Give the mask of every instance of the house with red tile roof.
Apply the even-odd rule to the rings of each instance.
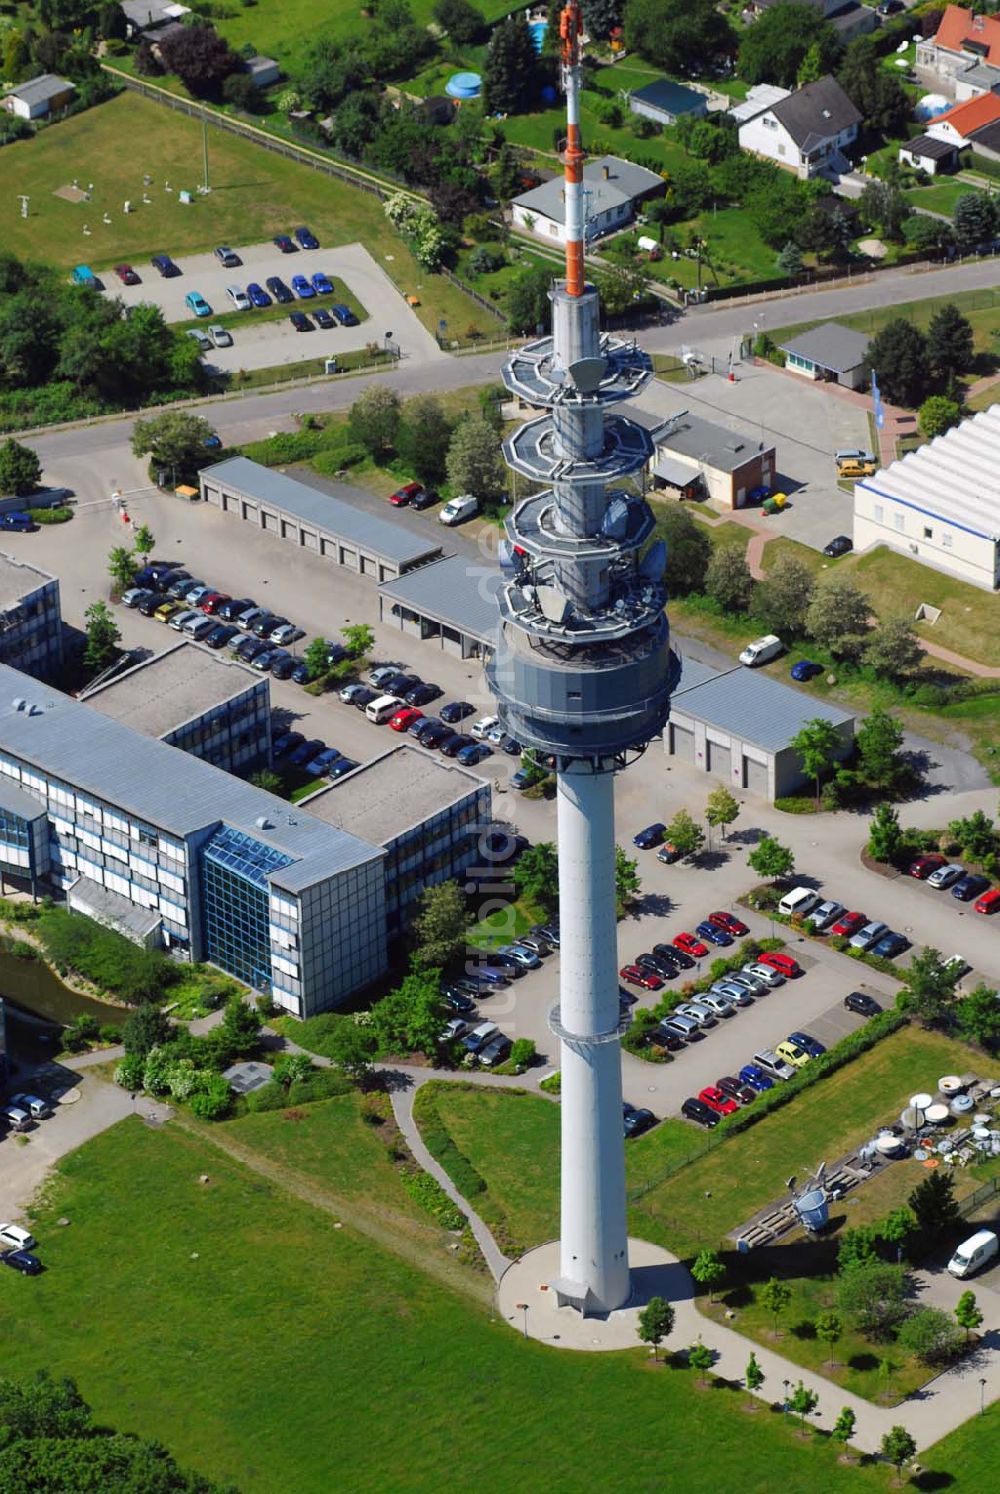
[[[945,113],[934,118],[927,124],[926,134],[932,138],[943,141],[961,148],[971,143],[971,138],[978,131],[1000,120],[1000,97],[992,93],[986,93],[957,105]]]
[[[975,11],[951,3],[944,11],[936,34],[931,38],[917,39],[916,68],[933,69],[943,80],[956,79],[969,69],[983,64],[1000,69],[1000,17],[979,15]]]

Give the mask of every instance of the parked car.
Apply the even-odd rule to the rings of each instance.
[[[242,262],[240,258],[231,247],[225,246],[218,246],[213,251],[215,256],[224,268],[232,268],[240,266]]]
[[[824,932],[833,924],[847,911],[843,904],[833,900],[828,900],[819,904],[808,916],[808,922],[816,932]]]
[[[404,699],[408,705],[421,707],[440,697],[443,692],[437,684],[420,682],[404,695]]]
[[[144,598],[155,594],[148,590],[140,587],[131,587],[123,593],[121,600],[123,605],[131,609],[137,608],[140,601]]]
[[[359,767],[359,761],[343,757],[333,764],[329,772],[329,777],[334,780],[341,778]]]
[[[807,682],[823,672],[823,666],[817,662],[806,659],[802,659],[793,664],[790,671],[790,675],[793,680],[800,682]]]
[[[691,933],[684,931],[676,936],[672,942],[679,949],[697,959],[707,956],[709,952],[708,947]]]
[[[724,1116],[736,1113],[739,1108],[738,1103],[715,1086],[707,1086],[698,1093],[698,1099],[719,1115]]]
[[[717,911],[708,914],[707,921],[735,937],[743,937],[749,933],[749,928],[744,922],[731,913],[724,911]]]
[[[312,299],[315,295],[315,291],[310,281],[303,275],[297,274],[292,276],[291,283],[291,287],[294,294],[300,299]]]
[[[735,1013],[737,1004],[720,993],[710,990],[709,992],[699,993],[698,1004],[706,1007],[717,1017],[721,1019],[731,1018]]]
[[[497,1023],[486,1021],[479,1024],[468,1033],[462,1040],[462,1045],[468,1052],[475,1054],[494,1036],[500,1032]]]
[[[449,758],[457,758],[458,754],[466,747],[475,745],[472,738],[465,733],[453,733],[441,743],[439,749],[443,755]]]
[[[337,748],[326,747],[305,765],[305,770],[310,776],[315,777],[323,776],[334,762],[340,758],[341,754]]]
[[[864,951],[869,950],[885,933],[889,932],[888,927],[884,922],[872,921],[867,923],[850,938],[850,947]]]
[[[332,330],[336,325],[335,320],[325,308],[321,307],[315,307],[312,311],[312,315],[315,322],[318,327],[324,330]]]
[[[223,348],[233,345],[232,335],[225,326],[220,324],[211,324],[208,328],[208,333],[212,346],[216,348]],[[221,445],[217,437],[216,444]]]
[[[204,318],[212,315],[212,308],[205,298],[198,291],[192,290],[185,295],[185,303],[189,311],[196,317]]]
[[[252,310],[252,303],[246,292],[239,285],[231,285],[226,287],[226,293],[235,310],[243,311]]]
[[[269,277],[266,282],[267,289],[278,304],[291,304],[294,300],[294,296],[291,290],[280,277]]]
[[[429,508],[440,502],[440,495],[436,490],[425,488],[411,499],[410,506],[421,511]],[[352,319],[347,325],[355,325],[358,321],[351,313]],[[345,312],[348,308],[341,308]],[[335,312],[338,308],[332,308]]]
[[[386,693],[402,697],[410,690],[421,682],[418,675],[398,671],[390,676],[381,687]]]
[[[449,500],[440,511],[438,516],[440,522],[448,526],[454,526],[478,514],[479,510],[479,503],[478,498],[471,494],[463,494]]]
[[[468,767],[476,766],[492,754],[492,749],[484,742],[472,742],[461,749],[456,756],[456,760],[462,765]]]
[[[515,943],[500,948],[497,953],[515,961],[524,970],[539,968],[542,962],[538,955],[531,950],[522,945]]]
[[[162,595],[157,591],[147,591],[135,605],[138,612],[147,617],[152,617],[154,613],[162,604]]]
[[[823,547],[823,554],[829,558],[838,558],[853,550],[853,542],[851,538],[845,535],[838,535]]]
[[[196,609],[188,609],[181,607],[170,619],[169,626],[176,631],[184,630],[187,624],[204,620],[203,615]]]
[[[758,1092],[750,1085],[732,1076],[722,1076],[716,1082],[715,1088],[724,1095],[736,1101],[743,1106],[754,1102]]]
[[[754,998],[753,994],[747,986],[725,976],[722,980],[713,983],[710,993],[721,997],[736,1006],[753,1006]]]
[[[682,1103],[681,1110],[682,1115],[707,1128],[712,1128],[719,1123],[720,1117],[718,1113],[701,1100],[693,1097],[687,1099]]]
[[[279,649],[271,663],[270,672],[273,679],[284,680],[289,679],[297,665],[295,657],[286,651]]]
[[[867,915],[857,911],[851,911],[845,913],[832,924],[829,931],[833,936],[844,937],[850,937],[857,933],[867,922]]]
[[[665,980],[673,979],[677,973],[677,967],[653,953],[642,953],[636,957],[634,963],[643,969],[651,971]]]
[[[746,966],[737,972],[733,972],[725,977],[728,981],[744,986],[754,997],[766,994],[771,988],[767,982],[758,975],[753,975],[749,973],[753,966]]]
[[[799,1031],[794,1031],[789,1036],[788,1040],[806,1052],[810,1058],[817,1058],[821,1056],[827,1051],[825,1046],[809,1034]]]
[[[906,950],[911,942],[901,933],[889,930],[872,947],[872,953],[880,957],[892,959]]]
[[[348,306],[342,303],[335,303],[331,305],[330,310],[337,320],[342,325],[350,327],[359,325],[358,317],[351,310]]]
[[[633,839],[633,843],[638,849],[645,850],[652,849],[660,845],[665,837],[666,827],[662,822],[656,822],[641,830]]]
[[[483,1067],[490,1068],[506,1062],[512,1049],[512,1040],[502,1032],[498,1032],[477,1050],[476,1057],[478,1064]]]
[[[689,1018],[697,1022],[699,1026],[704,1029],[715,1027],[717,1018],[710,1008],[697,1001],[689,1001],[678,1004],[675,1009],[675,1013]]]
[[[1000,912],[1000,889],[994,888],[977,899],[974,905],[974,909],[977,913],[989,915]]]
[[[447,723],[454,724],[473,714],[475,708],[470,703],[463,701],[447,703],[440,711],[441,719]],[[380,683],[373,679],[372,683]]]
[[[873,1017],[881,1013],[883,1009],[880,1003],[865,993],[855,990],[845,997],[843,1005],[848,1010],[868,1018]]]
[[[775,968],[757,961],[748,964],[742,967],[743,973],[749,976],[763,981],[768,988],[773,989],[783,985],[786,977]]]
[[[134,285],[140,283],[140,276],[130,264],[124,263],[115,266],[115,273],[124,285]]]
[[[626,965],[619,970],[620,979],[630,984],[634,984],[645,990],[655,991],[662,989],[664,982],[663,978],[651,970],[645,969],[634,963]]]
[[[262,654],[270,652],[269,646],[265,641],[250,637],[241,640],[235,651],[236,658],[245,663],[251,663]]]
[[[155,619],[167,625],[177,613],[184,610],[180,603],[170,601],[162,603],[156,609],[153,615]]]
[[[207,332],[201,329],[188,329],[185,335],[197,344],[200,352],[210,351],[213,345],[212,339]]]
[[[772,1078],[786,1080],[794,1077],[795,1069],[771,1049],[764,1048],[754,1053],[752,1062]]]
[[[802,974],[802,968],[794,958],[783,951],[768,951],[759,957],[758,963],[773,969],[783,976],[786,980],[796,978]]]
[[[252,598],[235,598],[223,602],[218,609],[218,615],[221,621],[232,622],[243,613],[252,609],[256,606]]]
[[[745,1064],[739,1071],[739,1080],[758,1093],[766,1092],[774,1087],[774,1080],[758,1064]]]
[[[990,880],[987,876],[967,873],[951,887],[951,895],[957,900],[964,902],[973,901],[990,889]]]
[[[656,1125],[656,1117],[650,1110],[636,1107],[628,1102],[623,1100],[623,1128],[626,1139],[635,1138]]]
[[[660,846],[656,853],[657,860],[665,864],[673,864],[681,859],[681,852],[670,842],[666,842]]]
[[[390,718],[389,725],[392,730],[402,733],[407,731],[414,723],[422,718],[423,713],[414,707],[405,706]]]
[[[308,316],[303,313],[297,311],[290,314],[289,319],[296,331],[301,333],[313,330],[313,326]]]
[[[292,253],[296,252],[296,246],[289,235],[285,234],[278,234],[273,237],[272,243],[284,254]]]
[[[315,236],[307,226],[301,225],[294,230],[294,236],[299,245],[306,250],[315,250],[319,248],[319,242]]]
[[[498,724],[498,718],[494,715],[488,715],[478,719],[472,725],[469,730],[472,737],[478,740],[482,740],[486,738],[488,732],[492,730],[494,726]]]
[[[333,293],[333,287],[329,279],[325,273],[321,272],[314,272],[311,277],[311,281],[315,292],[319,295],[328,295]]]
[[[174,263],[170,256],[162,253],[151,256],[151,263],[161,276],[165,278],[172,278],[181,275],[179,267]]]
[[[936,890],[947,889],[966,875],[965,867],[957,863],[950,863],[932,872],[927,879],[927,885]]]
[[[705,920],[696,925],[695,933],[703,939],[718,946],[727,947],[732,945],[734,941],[731,935],[722,928],[708,920]]]
[[[806,1050],[789,1038],[777,1044],[775,1050],[778,1057],[795,1070],[804,1066],[810,1061],[810,1055]]]
[[[277,736],[272,745],[273,756],[277,759],[286,756],[305,741],[304,733],[296,731],[287,731]]]
[[[0,1260],[6,1265],[25,1275],[37,1275],[43,1270],[42,1263],[36,1256],[25,1250],[10,1250],[0,1254]]]
[[[207,616],[216,616],[221,606],[230,600],[228,594],[214,590],[210,590],[202,594],[198,602],[198,608]]]
[[[947,857],[938,853],[929,853],[918,856],[907,868],[907,875],[919,880],[927,880],[932,873],[947,865]]]
[[[265,308],[272,304],[272,297],[263,288],[259,283],[252,282],[247,285],[247,294],[252,304],[256,308]]]
[[[29,1250],[37,1248],[37,1243],[30,1231],[15,1223],[0,1223],[0,1245],[16,1250]],[[47,1107],[42,1106],[42,1102],[32,1097],[18,1095],[13,1097],[9,1103],[27,1111],[30,1107],[24,1102],[32,1100],[48,1114]]]

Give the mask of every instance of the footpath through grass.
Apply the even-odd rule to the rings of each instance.
[[[844,1469],[828,1444],[801,1441],[785,1418],[764,1409],[748,1417],[737,1394],[697,1389],[688,1370],[650,1366],[645,1352],[605,1355],[561,1354],[529,1341],[393,1255],[219,1154],[211,1144],[171,1126],[159,1133],[129,1119],[60,1162],[34,1220],[47,1270],[34,1280],[3,1272],[0,1309],[21,1370],[74,1375],[98,1417],[167,1443],[179,1461],[245,1491],[327,1494],[332,1488],[439,1492],[447,1483],[501,1493],[535,1486],[543,1469],[547,1487],[572,1494],[603,1486],[638,1494],[668,1482],[679,1491],[698,1487],[710,1449],[714,1479],[752,1494],[809,1494],[822,1489],[888,1490],[889,1473],[878,1467]],[[454,1457],[456,1414],[464,1425],[488,1426],[451,1479],[442,1471]],[[955,1470],[954,1494],[982,1493],[945,1450],[931,1465]],[[553,1413],[571,1406],[580,1434],[553,1442]],[[635,1436],[635,1427],[655,1427],[657,1436]],[[73,1220],[66,1230],[54,1225],[60,1214]]]

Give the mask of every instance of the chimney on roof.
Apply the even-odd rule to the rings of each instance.
[[[610,169],[608,165],[604,165],[602,168],[603,179],[608,180],[610,179]]]

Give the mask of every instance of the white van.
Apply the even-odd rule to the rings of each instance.
[[[778,908],[781,913],[789,917],[803,917],[809,913],[818,906],[821,900],[818,894],[810,888],[799,886],[782,897],[779,902]]]
[[[50,1106],[40,1098],[32,1094],[22,1093],[13,1096],[10,1103],[17,1108],[27,1111],[31,1118],[37,1121],[47,1118],[53,1114]]]
[[[8,1248],[18,1250],[31,1250],[35,1248],[37,1243],[29,1231],[14,1223],[1,1223],[0,1228],[0,1244]]]
[[[739,656],[739,662],[749,667],[754,667],[767,662],[781,654],[783,650],[783,645],[778,635],[766,635],[749,643]]]
[[[368,720],[376,724],[383,724],[398,712],[404,703],[401,698],[391,695],[383,695],[368,704],[365,709],[365,715]]]
[[[439,513],[439,520],[444,524],[453,526],[479,513],[479,505],[478,500],[473,494],[467,494],[454,498],[446,503]]]
[[[2,1110],[2,1117],[14,1132],[22,1132],[28,1130],[31,1125],[31,1118],[27,1111],[11,1105]]]
[[[1000,1247],[997,1234],[988,1230],[980,1230],[958,1247],[948,1264],[948,1272],[957,1278],[964,1278],[971,1275],[996,1256]]]

